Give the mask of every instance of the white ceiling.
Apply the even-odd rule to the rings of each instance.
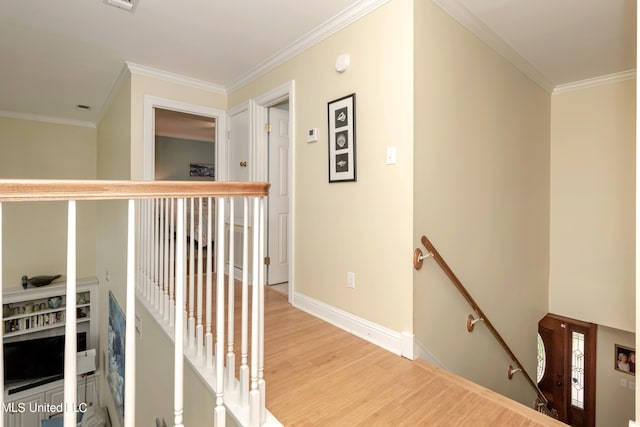
[[[293,55],[298,51],[381,5],[388,0],[238,0],[137,0],[133,13],[109,6],[102,0],[16,0],[3,3],[0,15],[0,115],[51,118],[80,123],[95,123],[99,120],[102,108],[126,61],[196,79],[223,90],[230,90]],[[635,70],[635,0],[433,0],[549,90],[575,81]],[[76,109],[77,104],[91,105],[91,111]]]

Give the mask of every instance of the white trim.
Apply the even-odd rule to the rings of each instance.
[[[401,355],[406,358],[410,360],[416,360],[415,351],[415,334],[407,332],[401,332]]]
[[[546,91],[550,93],[554,90],[554,84],[550,81],[528,61],[509,45],[497,34],[486,25],[473,14],[458,0],[431,0],[454,19],[474,34],[481,40],[501,55]]]
[[[608,84],[635,79],[636,77],[636,70],[629,70],[627,71],[596,77],[556,86],[552,94],[556,94],[578,90]]]
[[[295,200],[296,171],[295,166],[296,141],[295,88],[295,83],[292,79],[258,96],[249,102],[250,112],[250,135],[252,147],[251,152],[256,155],[256,161],[252,163],[256,165],[252,171],[257,180],[263,178],[266,182],[267,176],[266,167],[268,158],[266,137],[262,127],[266,121],[268,108],[286,100],[289,102],[289,156],[288,160],[290,173],[289,221],[288,254],[289,263],[288,282],[288,295],[289,303],[293,304],[293,296],[295,288]]]
[[[225,95],[228,93],[223,86],[208,82],[196,79],[190,77],[153,68],[130,62],[126,62],[126,66],[132,74],[135,74],[155,78],[164,81],[211,92]]]
[[[226,140],[226,113],[222,110],[200,105],[186,103],[169,99],[157,97],[145,94],[144,99],[143,130],[143,169],[142,180],[154,180],[155,160],[155,150],[154,129],[155,119],[154,108],[160,108],[203,116],[216,118],[216,171],[218,168],[218,164],[220,157],[220,147],[224,145],[220,142]]]
[[[392,330],[312,298],[296,292],[293,296],[292,301],[293,306],[363,339],[398,355],[403,355],[403,334]]]
[[[87,121],[74,120],[68,119],[64,119],[48,116],[36,115],[30,114],[5,111],[0,110],[0,117],[23,120],[34,121],[63,125],[83,127],[93,128],[97,127],[95,123]]]
[[[300,38],[288,46],[258,65],[257,67],[241,76],[239,79],[227,87],[228,92],[232,92],[262,76],[337,32],[381,6],[387,3],[390,0],[361,0],[328,20],[315,29]]]

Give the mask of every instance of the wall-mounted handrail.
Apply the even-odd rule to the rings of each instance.
[[[538,410],[551,415],[551,411],[547,408],[548,400],[530,376],[506,342],[468,291],[436,249],[426,236],[422,236],[421,241],[424,246],[428,251],[428,255],[423,257],[432,256],[437,263],[449,278],[456,288],[462,295],[489,330],[494,337],[516,365],[516,369],[510,366],[509,371],[509,379],[518,369],[522,372],[528,382],[535,391],[538,397]]]

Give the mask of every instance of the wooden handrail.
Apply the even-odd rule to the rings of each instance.
[[[88,180],[33,180],[5,179],[0,181],[0,202],[15,201],[47,201],[70,200],[118,200],[156,198],[202,197],[229,196],[267,196],[270,183],[254,182],[150,181]]]
[[[449,266],[426,236],[422,236],[421,241],[424,246],[437,263],[449,278],[456,288],[462,295],[472,308],[483,321],[486,326],[511,359],[514,362],[524,375],[527,381],[535,391],[541,403],[546,407],[548,403],[547,399],[520,362],[516,356],[483,311],[470,294]],[[511,365],[509,371],[511,372],[513,368]]]

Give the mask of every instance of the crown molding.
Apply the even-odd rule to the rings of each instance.
[[[92,122],[79,120],[63,119],[55,117],[13,112],[0,110],[0,117],[14,119],[34,121],[63,125],[92,128],[96,128],[96,124]]]
[[[497,52],[542,88],[549,93],[553,92],[555,85],[550,81],[529,62],[518,53],[497,34],[474,15],[458,0],[431,0],[449,15],[474,34],[486,44]]]
[[[596,77],[582,80],[570,83],[559,85],[554,88],[552,95],[588,88],[608,84],[610,84],[623,81],[636,79],[637,74],[636,70],[630,70],[622,72]]]
[[[327,38],[388,2],[390,0],[362,0],[349,7],[333,17],[329,19],[315,29],[298,39],[288,46],[258,65],[252,70],[246,73],[233,83],[227,87],[227,92],[232,92],[266,74],[301,53]]]
[[[219,94],[226,95],[227,91],[223,86],[201,80],[195,79],[190,77],[153,68],[126,61],[126,66],[131,73],[133,74],[151,77],[168,82],[203,90]]]

